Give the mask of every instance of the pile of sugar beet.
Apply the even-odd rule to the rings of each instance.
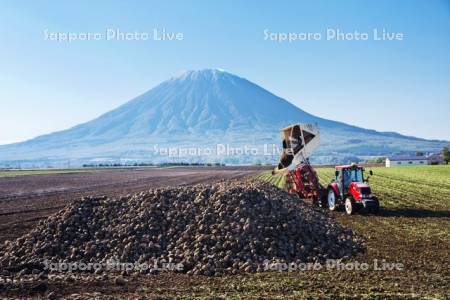
[[[23,268],[45,270],[44,261],[51,262],[105,263],[112,260],[123,263],[148,263],[149,267],[160,261],[183,267],[173,271],[191,274],[211,275],[232,274],[243,272],[260,272],[266,270],[268,264],[306,263],[353,256],[363,249],[358,239],[349,229],[345,229],[326,214],[299,199],[278,189],[270,184],[249,179],[225,181],[204,185],[159,188],[118,198],[96,197],[85,197],[70,204],[64,209],[42,221],[33,231],[14,241],[8,241],[0,246],[0,269],[19,272]],[[150,268],[139,273],[153,272]]]

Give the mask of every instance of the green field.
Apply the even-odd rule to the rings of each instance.
[[[265,172],[263,172],[255,177],[259,180],[260,180],[269,182],[276,186],[280,188],[283,188],[285,183],[285,176],[279,175],[272,175],[270,170]]]
[[[437,210],[450,208],[450,166],[444,165],[438,166],[414,166],[408,167],[386,168],[382,167],[370,168],[375,174],[368,179],[374,193],[382,200],[383,207],[393,209],[408,208]],[[334,168],[317,168],[316,170],[322,184],[326,186],[334,176]]]
[[[287,290],[292,298],[310,296],[314,298],[358,298],[379,299],[392,298],[409,299],[413,298],[444,299],[450,298],[449,286],[450,274],[450,166],[427,166],[388,168],[379,167],[371,168],[375,174],[369,178],[369,182],[375,195],[380,199],[381,209],[379,215],[372,215],[360,213],[350,216],[346,215],[343,211],[333,212],[324,209],[324,213],[332,215],[337,221],[365,238],[366,254],[350,260],[369,263],[375,259],[402,263],[405,267],[404,271],[377,272],[377,271],[318,272],[307,274],[267,274],[265,280],[258,279],[253,285],[258,285],[261,291],[270,286],[275,287],[279,292],[269,293],[270,297],[280,298],[281,291]],[[334,176],[334,168],[316,168],[321,184],[326,186]],[[268,171],[256,176],[262,180],[269,181],[280,187],[284,179],[273,177]],[[260,296],[265,294],[255,293]]]
[[[369,168],[365,171],[371,169],[375,174],[368,179],[373,191],[383,202],[384,208],[395,208],[448,209],[450,205],[450,165],[440,165],[438,166],[419,166],[388,168],[381,167]],[[284,185],[284,176],[280,175],[272,176],[270,171],[266,171],[256,176],[257,179],[270,182],[281,189]],[[316,168],[321,184],[326,187],[334,177],[334,168]]]
[[[72,173],[84,172],[87,170],[79,169],[31,169],[29,170],[0,170],[0,177],[14,177],[19,176],[38,175],[61,174]]]

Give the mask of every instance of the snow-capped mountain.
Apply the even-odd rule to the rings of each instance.
[[[293,123],[318,123],[322,134],[321,148],[312,158],[317,162],[334,162],[353,159],[358,156],[388,155],[392,153],[422,151],[437,151],[449,142],[427,140],[404,136],[394,133],[385,133],[361,128],[311,115],[283,99],[247,80],[224,71],[207,69],[199,71],[190,71],[168,80],[117,108],[93,120],[66,130],[40,136],[31,140],[15,144],[0,146],[0,161],[2,165],[9,164],[61,165],[70,160],[75,164],[98,162],[126,162],[130,161],[163,162],[168,161],[242,163],[270,162],[277,159],[278,154],[273,151],[272,146],[281,144],[279,129]],[[225,146],[232,150],[224,153]],[[219,143],[222,151],[216,151]]]

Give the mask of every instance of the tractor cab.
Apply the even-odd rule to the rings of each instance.
[[[367,179],[364,178],[364,168],[355,164],[354,165],[350,165],[336,166],[335,174],[335,178],[334,180],[339,188],[339,194],[342,196],[349,191],[351,186],[354,186],[358,188],[363,188],[363,192],[370,188],[367,183]]]
[[[340,204],[344,204],[347,212],[350,214],[363,207],[368,209],[373,212],[377,212],[379,207],[378,200],[373,195],[370,187],[368,183],[368,177],[364,178],[364,168],[355,164],[335,166],[335,177],[328,187],[328,205],[331,210],[335,210]],[[373,175],[372,171],[369,171],[369,175]]]

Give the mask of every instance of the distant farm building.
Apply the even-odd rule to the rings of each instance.
[[[427,165],[428,163],[428,158],[425,156],[394,156],[390,157],[387,157],[385,163],[386,167],[404,166],[421,165]]]

